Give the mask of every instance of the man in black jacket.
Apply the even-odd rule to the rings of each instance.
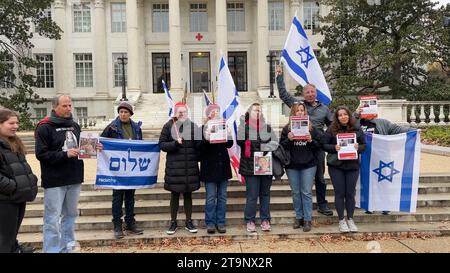
[[[75,221],[78,214],[77,208],[81,185],[84,175],[84,168],[83,161],[78,159],[79,152],[78,143],[81,131],[80,126],[72,119],[72,102],[70,97],[66,95],[62,95],[55,98],[52,103],[53,109],[50,117],[47,117],[40,121],[36,129],[36,157],[40,161],[42,186],[44,189],[44,201],[43,252],[71,252],[75,244]]]

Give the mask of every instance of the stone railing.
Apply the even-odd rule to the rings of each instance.
[[[415,102],[403,100],[378,100],[379,113],[379,117],[387,119],[395,123],[402,124],[408,124],[414,127],[421,127],[441,125],[450,125],[450,118],[449,114],[450,106],[450,101],[419,101]]]
[[[81,116],[83,117],[78,117],[76,120],[78,124],[79,124],[81,128],[94,128],[97,124],[105,121],[106,120],[106,116]]]

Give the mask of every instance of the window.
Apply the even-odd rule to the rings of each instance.
[[[152,31],[155,32],[168,32],[169,30],[169,4],[153,4]]]
[[[284,30],[284,5],[283,1],[270,1],[269,4],[269,30],[276,31]]]
[[[240,2],[235,2],[237,3],[227,3],[227,27],[229,32],[232,32],[245,31],[245,16],[244,3]]]
[[[318,2],[314,1],[315,2],[304,2],[304,25],[305,29],[309,29],[313,30],[318,28],[319,26],[319,20],[318,15],[319,17],[320,8]]]
[[[276,65],[279,64],[279,61],[272,61],[271,65],[272,67],[271,72],[272,70],[271,76],[270,74],[271,79],[270,77],[271,82],[276,82],[275,79],[275,77]],[[270,54],[276,55],[278,58],[278,60],[280,60],[282,52],[281,50],[270,50],[269,53]]]
[[[167,87],[170,88],[170,57],[169,53],[154,53],[152,54],[153,76],[153,87],[154,93],[163,93],[164,91],[162,85],[162,80],[164,80],[166,84]]]
[[[228,52],[228,63],[229,69],[235,83],[236,89],[239,91],[247,91],[247,53],[245,52]]]
[[[52,54],[36,54],[36,60],[40,62],[38,66],[37,67],[37,86],[35,87],[42,88],[53,88],[54,86],[54,79],[53,62],[53,58]]]
[[[34,109],[36,114],[35,117],[39,120],[40,120],[47,116],[47,109],[45,108],[36,108]]]
[[[0,65],[1,69],[0,70],[1,75],[0,80],[0,88],[13,88],[15,79],[15,76],[13,72],[14,69],[13,56],[5,52],[1,52],[0,59]]]
[[[51,22],[52,18],[52,16],[51,9],[50,8],[43,10],[39,15],[39,17],[45,20],[46,21],[47,21]],[[34,30],[34,32],[39,32],[39,25],[35,25]]]
[[[93,69],[92,54],[88,53],[89,54],[74,54],[75,58],[75,63],[76,83],[76,87],[93,87]]]
[[[197,3],[195,4],[190,4],[190,32],[207,32],[208,30],[207,4],[205,3]]]
[[[124,3],[111,3],[111,31],[114,32],[126,32],[126,4]]]
[[[112,60],[113,60],[114,68],[114,87],[122,87],[122,77],[123,75],[122,70],[122,66],[121,59],[118,59],[122,57],[127,58],[127,53],[113,53]],[[127,86],[127,61],[125,58],[125,86]]]
[[[73,16],[74,32],[91,32],[91,13],[90,4],[88,3],[82,3],[80,4],[74,4],[73,7]]]

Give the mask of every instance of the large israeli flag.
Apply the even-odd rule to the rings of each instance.
[[[327,105],[331,102],[332,98],[324,76],[307,36],[297,16],[295,16],[288,34],[282,54],[281,60],[285,65],[290,74],[300,85],[304,86],[307,84],[315,84],[317,91],[317,100]]]
[[[391,211],[412,212],[416,212],[418,190],[421,146],[420,139],[420,130],[394,135],[386,135],[370,134],[366,133],[366,139],[367,143],[366,148],[361,158],[360,177],[356,189],[356,206],[371,211]]]
[[[240,115],[239,106],[239,95],[228,67],[226,63],[222,54],[219,68],[218,87],[218,103],[220,107],[222,116],[226,121],[227,126],[232,129],[232,135],[234,144],[228,151],[230,157],[230,161],[236,175],[241,182],[243,182],[243,177],[239,174],[240,154],[241,153],[240,148],[237,144],[237,133],[238,129],[237,125],[237,121]]]
[[[169,110],[168,115],[170,119],[175,113],[174,112],[174,104],[173,99],[168,89],[164,80],[162,80],[163,90],[164,88],[165,95]]]
[[[160,150],[159,144],[155,142],[139,140],[129,140],[101,138],[99,142],[103,144],[103,150],[97,154],[97,165],[96,188],[129,189],[149,188],[154,186],[157,180],[158,170],[159,166]]]

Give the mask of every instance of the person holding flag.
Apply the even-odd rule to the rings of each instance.
[[[281,60],[287,68],[290,74],[303,88],[303,95],[304,99],[300,101],[287,92],[283,77],[283,72],[281,66],[276,66],[276,78],[279,95],[282,100],[290,109],[295,102],[303,102],[306,106],[309,117],[314,127],[323,133],[324,126],[330,126],[332,119],[332,114],[327,106],[332,100],[330,92],[319,64],[305,32],[297,16],[295,16],[286,40],[284,48],[282,52]],[[328,203],[326,199],[326,184],[324,176],[325,168],[325,152],[319,149],[316,154],[318,161],[317,169],[315,175],[315,180],[316,194],[318,206],[318,212],[327,216],[332,216],[333,212],[328,207]]]

